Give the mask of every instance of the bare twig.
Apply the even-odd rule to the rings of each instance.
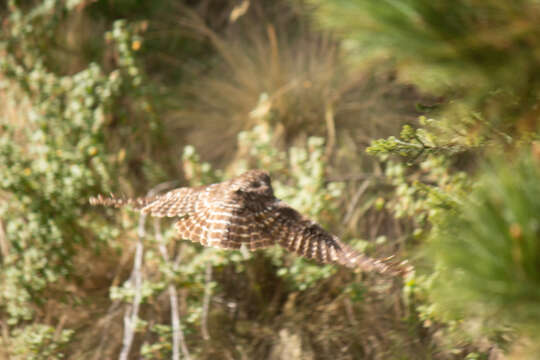
[[[229,19],[230,22],[233,23],[241,17],[246,13],[250,6],[250,1],[248,0],[243,0],[242,2],[234,7],[230,14]]]
[[[335,145],[336,133],[334,114],[334,108],[331,103],[327,103],[325,107],[325,117],[327,132],[327,142],[325,152],[325,156],[327,160],[330,159],[332,153]]]
[[[130,279],[131,285],[135,287],[135,294],[133,302],[126,310],[124,317],[124,333],[122,350],[121,350],[119,358],[121,360],[127,360],[133,342],[140,304],[142,297],[141,289],[142,283],[142,263],[144,246],[143,245],[143,239],[145,235],[145,225],[146,215],[142,214],[139,219],[138,234],[138,240],[136,245],[136,249],[134,263],[134,267]]]
[[[115,300],[110,306],[105,317],[102,333],[100,341],[96,351],[92,359],[94,360],[98,360],[103,358],[101,354],[106,344],[109,339],[109,333],[111,322],[111,320],[121,305],[121,301]]]
[[[55,341],[59,340],[66,321],[67,319],[67,315],[65,314],[63,314],[60,319],[56,327],[53,339]]]
[[[280,68],[279,53],[279,47],[277,39],[276,31],[274,26],[269,23],[266,27],[269,42],[270,46],[270,55],[271,57],[270,68],[269,70],[274,78],[279,78],[281,70]]]
[[[1,254],[0,261],[2,257],[5,259],[7,258],[10,252],[10,244],[5,234],[3,221],[0,218],[0,256]]]
[[[422,142],[422,144],[417,144],[400,140],[396,139],[394,139],[394,142],[399,145],[401,145],[405,147],[412,147],[420,150],[424,150],[426,148],[430,148],[429,146],[425,146]]]
[[[354,195],[349,205],[346,213],[343,219],[342,223],[346,224],[350,219],[351,218],[356,207],[358,202],[365,191],[366,191],[370,184],[370,180],[366,178],[363,182],[359,187],[355,194]]]
[[[140,305],[142,298],[141,288],[142,284],[142,263],[144,246],[143,244],[143,240],[146,234],[145,229],[146,214],[141,214],[138,227],[138,240],[136,245],[136,249],[134,263],[134,267],[130,279],[130,283],[135,285],[135,294],[132,305],[127,308],[124,317],[124,328],[123,346],[119,358],[121,360],[127,360],[133,342]],[[157,193],[167,188],[170,188],[174,182],[167,182],[158,185],[148,192],[147,197],[152,197]]]
[[[134,285],[135,291],[133,302],[126,310],[124,317],[124,329],[123,344],[119,359],[122,360],[127,360],[134,338],[140,305],[142,298],[141,288],[142,284],[142,271],[143,253],[144,249],[143,240],[146,234],[145,230],[146,214],[141,214],[139,218],[138,231],[138,239],[135,252],[134,267],[129,281],[132,286]],[[169,285],[169,293],[171,297],[171,301],[173,330],[173,344],[176,344],[176,349],[178,349],[178,343],[181,343],[185,358],[189,360],[189,354],[183,342],[183,335],[180,329],[179,317],[177,308],[176,291],[173,285]],[[148,192],[147,197],[151,197],[162,191],[170,188],[176,185],[177,181],[170,181],[158,185]],[[161,240],[160,249],[165,259],[168,260],[166,249]],[[173,360],[179,359],[179,353],[173,349]],[[161,236],[161,232],[157,231],[157,236]],[[154,222],[158,224],[157,229],[159,231],[159,222]],[[180,339],[174,340],[180,334]]]
[[[184,335],[181,326],[178,307],[178,302],[176,288],[171,283],[168,288],[171,304],[171,312],[173,331],[173,360],[178,360],[179,358],[178,346],[180,346],[184,359],[190,360],[191,359],[189,351],[186,344]]]
[[[359,173],[361,174],[353,174],[340,176],[328,177],[325,181],[327,182],[325,183],[338,182],[350,182],[357,181],[372,180],[378,182],[388,182],[387,178],[386,177],[382,175],[370,174],[365,174]]]
[[[180,317],[178,307],[177,291],[175,287],[172,283],[168,285],[168,290],[171,307],[171,320],[173,332],[172,331],[173,351],[172,360],[179,360],[179,351],[181,348],[184,359],[190,360],[190,356],[181,327]],[[169,260],[167,249],[164,242],[160,227],[160,223],[159,219],[154,219],[154,229],[156,238],[159,244],[158,247],[164,261],[168,262]],[[173,271],[178,268],[179,262],[173,264]]]
[[[206,265],[205,278],[205,290],[203,302],[202,323],[202,333],[204,340],[209,340],[210,338],[207,325],[209,306],[211,299],[211,292],[212,270],[212,264],[208,261]]]

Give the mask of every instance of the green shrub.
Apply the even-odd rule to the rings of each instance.
[[[540,223],[538,217],[540,210],[540,162],[529,154],[522,154],[509,164],[498,159],[483,173],[471,194],[461,199],[459,206],[445,214],[433,237],[431,245],[433,257],[440,272],[439,283],[445,286],[436,286],[438,300],[449,307],[471,316],[479,315],[496,323],[506,323],[515,326],[522,325],[532,327],[533,335],[540,320]]]
[[[70,341],[73,334],[73,330],[65,330],[57,331],[54,327],[38,324],[34,324],[13,331],[12,338],[10,342],[10,352],[14,359],[39,360],[56,360],[65,358],[64,352],[66,344]]]
[[[56,358],[55,352],[61,348],[54,345],[67,342],[69,330],[62,331],[61,338],[51,336],[48,325],[36,323],[36,313],[47,301],[54,283],[63,283],[75,275],[74,257],[82,248],[97,250],[118,232],[112,228],[92,221],[86,214],[88,197],[98,192],[108,192],[115,183],[112,175],[119,164],[117,158],[108,153],[104,132],[120,97],[133,93],[141,81],[133,60],[133,51],[130,46],[132,33],[124,22],[117,22],[109,37],[117,48],[117,57],[119,68],[107,74],[94,62],[85,69],[70,75],[58,73],[50,62],[50,47],[60,24],[80,2],[46,1],[26,12],[11,0],[5,30],[0,38],[0,84],[2,115],[0,122],[0,217],[5,227],[0,268],[0,317],[13,328],[14,343],[28,344],[28,358]],[[13,348],[19,352],[27,345]]]
[[[447,143],[436,135],[437,131],[445,131],[438,123],[432,128],[433,120],[420,119],[425,128],[414,129],[405,125],[399,139],[394,137],[374,141],[367,151],[386,161],[386,175],[395,188],[395,194],[387,199],[386,205],[396,216],[411,219],[413,223],[413,238],[423,244],[416,259],[417,270],[406,279],[404,291],[407,300],[414,305],[424,326],[444,333],[440,346],[458,349],[469,343],[478,344],[485,335],[501,347],[507,346],[508,341],[516,337],[515,327],[526,329],[525,335],[535,334],[538,314],[536,285],[540,271],[538,260],[538,234],[536,223],[539,201],[537,145],[533,142],[532,150],[523,155],[523,147],[529,148],[532,134],[525,133],[510,158],[498,150],[501,145],[493,141],[482,143],[482,147],[468,147]],[[458,170],[460,157],[475,156],[484,153],[491,153],[490,167],[483,162],[472,175]],[[405,157],[406,161],[397,161],[395,155]]]

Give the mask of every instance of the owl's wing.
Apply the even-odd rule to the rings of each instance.
[[[149,201],[145,206],[140,209],[142,213],[157,217],[176,217],[189,215],[201,210],[205,207],[209,200],[209,195],[212,190],[217,184],[192,188],[185,187],[176,189],[168,192]]]
[[[277,201],[264,212],[258,220],[264,225],[263,235],[271,237],[282,246],[288,250],[304,257],[315,260],[321,263],[337,263],[347,267],[368,272],[377,272],[383,274],[396,274],[396,270],[391,266],[380,260],[370,258],[354,250],[342,242],[334,235],[327,232],[317,223],[308,219],[282,201]]]
[[[245,201],[242,197],[237,197],[234,193],[226,192],[218,196],[213,196],[212,199],[205,199],[195,211],[180,219],[176,224],[180,237],[190,240],[194,242],[198,242],[205,246],[214,247],[225,249],[238,249],[244,246],[249,250],[254,250],[274,244],[274,241],[261,235],[261,228],[255,219],[255,214],[250,208],[245,206]]]
[[[214,185],[204,186],[193,188],[183,187],[172,190],[162,195],[138,198],[133,199],[129,198],[118,197],[114,195],[104,196],[100,195],[90,198],[90,205],[99,205],[115,207],[129,206],[145,214],[149,214],[156,217],[173,217],[184,216],[203,208],[208,200],[208,195]]]

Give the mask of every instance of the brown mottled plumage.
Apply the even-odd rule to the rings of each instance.
[[[113,196],[106,197],[100,196],[90,199],[91,204],[117,207],[128,205],[146,214],[158,217],[181,217],[176,223],[176,227],[181,237],[203,245],[227,249],[238,249],[243,245],[251,251],[278,244],[290,251],[322,263],[336,263],[359,270],[394,275],[400,272],[385,262],[367,257],[355,251],[328,232],[315,222],[310,220],[274,196],[269,175],[262,170],[251,170],[231,180],[210,185],[191,188],[184,187],[173,190],[162,195],[148,198],[126,199]]]

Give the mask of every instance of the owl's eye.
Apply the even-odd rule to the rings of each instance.
[[[256,181],[252,183],[251,186],[255,188],[257,188],[261,186],[262,185],[260,181]]]

